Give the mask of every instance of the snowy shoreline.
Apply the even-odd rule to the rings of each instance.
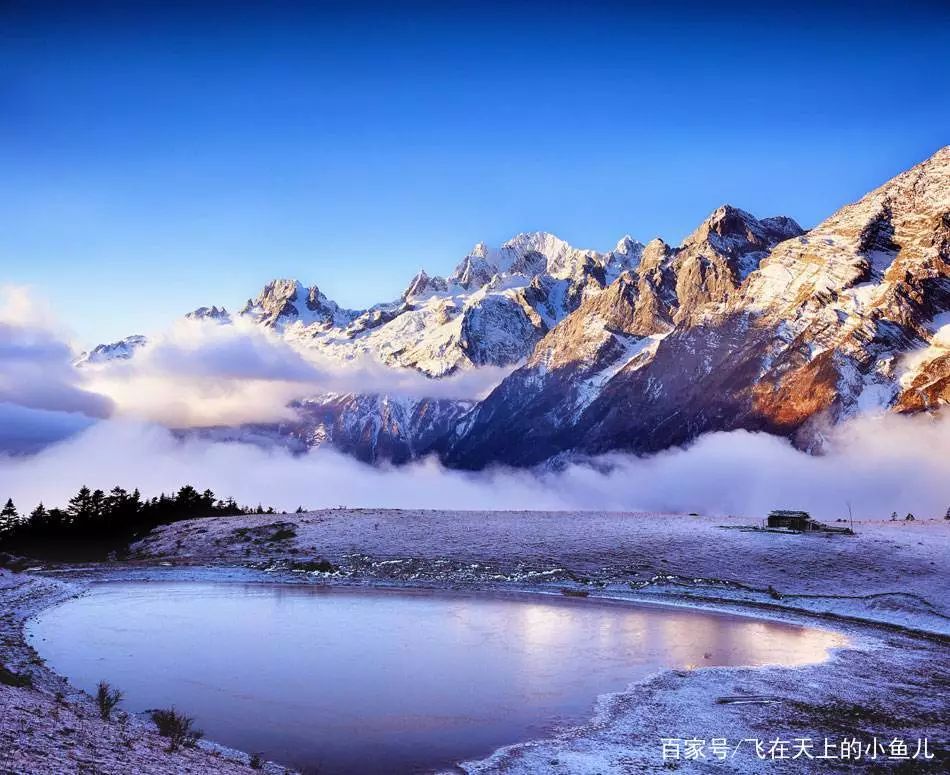
[[[813,596],[813,579],[786,577],[783,589],[773,586],[770,573],[755,573],[756,556],[746,545],[755,541],[766,550],[795,536],[765,536],[717,529],[727,521],[672,515],[576,515],[525,513],[429,512],[387,512],[365,510],[193,520],[161,528],[134,548],[137,559],[126,562],[46,570],[40,575],[0,573],[0,598],[3,608],[3,663],[13,671],[27,670],[34,675],[34,690],[0,686],[5,721],[0,724],[0,742],[14,752],[15,772],[70,771],[70,752],[97,763],[100,772],[119,772],[131,766],[143,772],[249,772],[247,756],[210,744],[184,753],[164,754],[163,744],[140,718],[107,724],[98,720],[91,700],[38,663],[23,639],[22,625],[31,615],[82,590],[89,582],[115,580],[192,580],[331,584],[498,594],[561,595],[565,587],[588,595],[576,602],[674,605],[830,629],[846,635],[850,642],[819,664],[794,668],[708,668],[665,671],[598,700],[594,719],[544,740],[512,745],[481,761],[460,765],[468,773],[597,772],[667,771],[660,754],[660,738],[759,738],[786,736],[930,737],[937,758],[918,766],[936,772],[947,762],[946,690],[950,681],[945,575],[950,531],[936,520],[895,527],[878,523],[858,525],[858,538],[802,536],[818,563],[857,553],[866,569],[852,583],[873,590],[863,596]],[[639,556],[632,546],[613,548],[615,562],[604,564],[597,535],[583,529],[551,553],[551,543],[590,519],[599,524],[620,524],[666,573],[655,573],[643,564],[626,576],[617,570]],[[867,541],[885,541],[892,564],[912,548],[919,561],[892,590],[882,588]],[[80,741],[56,738],[55,729],[29,730],[57,710],[56,692],[64,692],[70,713],[83,713]],[[698,548],[715,535],[730,552],[742,549],[743,576],[730,562],[719,562],[720,575],[710,576],[702,553],[684,552],[684,534]],[[731,760],[675,761],[688,771],[765,772],[777,763],[753,757]],[[125,727],[136,743],[120,745],[105,759],[110,738],[99,727]],[[716,698],[746,695],[778,698],[770,704],[721,704]],[[501,524],[511,541],[489,558],[483,551]],[[823,763],[804,760],[779,764],[803,772],[818,771]],[[296,534],[279,542],[268,540],[275,527]],[[576,548],[587,547],[585,562],[568,561]],[[482,521],[481,542],[472,540],[471,527]],[[544,520],[544,535],[535,532],[538,520]],[[318,562],[323,570],[302,570]],[[413,543],[414,555],[400,552]],[[314,540],[322,551],[310,552]]]

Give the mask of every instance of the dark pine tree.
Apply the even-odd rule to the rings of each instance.
[[[20,520],[18,512],[12,499],[8,498],[0,513],[0,534],[7,534],[15,531],[19,524]]]
[[[43,503],[41,501],[34,510],[30,514],[26,523],[31,527],[40,530],[46,529],[49,521],[49,515]]]
[[[77,493],[68,502],[66,511],[72,523],[80,525],[84,525],[88,523],[93,515],[93,509],[92,494],[90,490],[87,486],[83,485]]]

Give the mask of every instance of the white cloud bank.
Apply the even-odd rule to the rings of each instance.
[[[72,364],[77,354],[49,310],[22,287],[0,286],[0,412],[6,412],[6,432],[0,427],[0,449],[15,449],[18,438],[28,440],[23,449],[33,449],[35,440],[61,438],[88,424],[81,418],[128,418],[180,428],[288,420],[295,415],[288,405],[291,400],[323,394],[356,392],[464,400],[482,397],[512,369],[482,368],[434,381],[412,370],[389,368],[369,356],[349,361],[333,361],[308,350],[294,348],[274,333],[239,318],[230,326],[207,320],[180,320],[167,331],[156,334],[128,360],[118,359],[77,368]],[[52,412],[64,414],[61,428],[55,433]],[[31,427],[35,422],[48,430],[37,436]],[[43,411],[32,419],[27,410]]]
[[[157,422],[177,428],[279,421],[293,418],[293,411],[287,404],[294,399],[328,393],[380,393],[389,395],[460,399],[480,398],[512,369],[480,369],[434,381],[412,370],[390,368],[368,357],[343,363],[291,346],[278,336],[240,318],[228,326],[205,320],[183,320],[139,349],[129,361],[118,360],[83,368],[88,389],[109,397],[115,404],[117,416]]]
[[[676,449],[646,458],[615,454],[597,460],[599,466],[571,465],[562,471],[539,476],[523,471],[500,469],[479,473],[451,471],[430,459],[399,468],[375,468],[331,451],[318,449],[297,457],[281,449],[263,449],[252,445],[179,439],[161,427],[124,421],[104,422],[32,456],[0,459],[0,498],[13,497],[22,507],[62,502],[82,484],[105,489],[116,484],[139,487],[146,493],[168,492],[188,482],[251,504],[262,502],[283,509],[343,506],[463,509],[614,509],[748,515],[755,518],[776,507],[804,508],[825,519],[846,517],[849,501],[856,519],[885,519],[893,510],[925,516],[942,516],[950,501],[950,419],[921,416],[910,418],[890,417],[850,422],[835,435],[830,452],[818,458],[795,450],[785,440],[763,434],[734,432],[705,435],[687,450]]]
[[[79,374],[71,365],[72,351],[47,308],[37,302],[23,287],[0,286],[0,449],[33,450],[43,445],[66,437],[87,426],[96,419],[109,416],[113,410],[113,403],[108,397],[86,389]]]

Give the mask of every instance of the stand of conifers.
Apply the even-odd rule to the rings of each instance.
[[[185,485],[175,493],[144,499],[137,488],[131,491],[117,486],[107,492],[82,486],[64,507],[48,508],[41,502],[27,516],[21,516],[12,499],[8,499],[0,512],[0,551],[26,556],[50,559],[100,559],[112,552],[122,554],[131,542],[143,536],[157,526],[185,519],[258,513],[275,513],[272,508],[238,506],[233,498],[217,499],[212,490],[199,491],[191,485]]]

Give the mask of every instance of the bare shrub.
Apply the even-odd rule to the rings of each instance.
[[[33,684],[32,676],[28,673],[24,673],[20,674],[10,670],[0,663],[0,683],[9,686],[21,688],[31,688]]]
[[[151,711],[151,718],[156,725],[160,734],[165,737],[169,738],[169,751],[175,751],[182,747],[194,747],[204,734],[201,730],[195,729],[193,719],[171,708]]]
[[[112,711],[121,700],[123,696],[120,690],[112,688],[106,681],[100,681],[97,688],[96,699],[99,709],[100,715],[103,720],[109,720]]]

